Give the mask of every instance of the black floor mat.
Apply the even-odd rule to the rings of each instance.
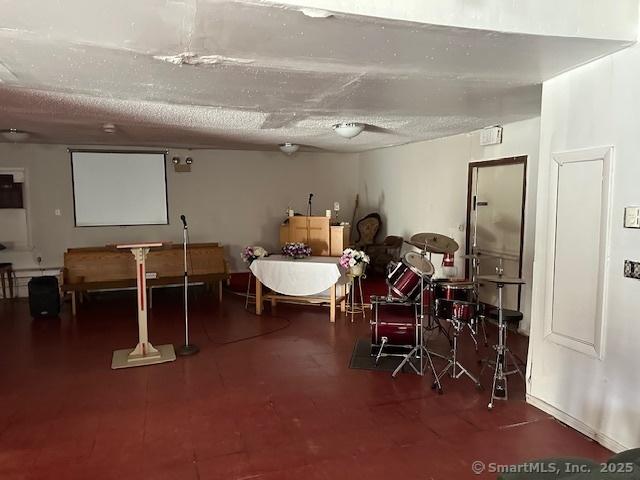
[[[361,338],[356,341],[351,358],[349,367],[353,369],[360,369],[393,372],[402,361],[403,357],[390,356],[382,357],[376,366],[375,355],[377,351],[372,355],[370,339]],[[385,353],[396,353],[405,354],[409,350],[401,348],[385,347]],[[414,372],[408,364],[403,367],[403,372]]]

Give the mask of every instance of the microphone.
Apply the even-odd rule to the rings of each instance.
[[[312,199],[314,195],[315,194],[311,193],[309,195],[308,206],[308,210],[307,215],[310,216],[311,216],[312,212]]]
[[[184,228],[187,228],[187,224],[185,215],[181,215],[180,218],[183,224]]]

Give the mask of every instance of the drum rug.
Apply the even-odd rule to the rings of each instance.
[[[404,358],[404,357],[394,356],[381,357],[376,366],[375,357],[376,350],[372,356],[371,341],[367,338],[361,338],[356,340],[350,362],[349,368],[355,369],[374,370],[388,372],[394,371]],[[385,347],[385,353],[396,353],[405,354],[408,350],[400,348],[393,349],[392,347]],[[404,365],[402,372],[414,372],[409,365]]]

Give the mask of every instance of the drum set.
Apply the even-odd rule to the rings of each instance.
[[[391,376],[396,377],[406,366],[419,375],[423,375],[428,367],[434,378],[432,388],[443,394],[441,381],[446,374],[455,379],[465,376],[472,381],[478,390],[483,390],[482,383],[460,362],[458,348],[459,338],[468,333],[478,352],[478,337],[481,331],[487,344],[483,306],[480,302],[478,292],[480,282],[493,282],[498,288],[498,343],[496,347],[496,360],[484,362],[495,367],[492,392],[489,409],[493,408],[494,399],[506,399],[506,376],[516,372],[522,374],[516,363],[516,370],[507,371],[506,358],[510,353],[506,345],[506,328],[502,316],[502,289],[505,285],[523,283],[522,280],[504,277],[501,270],[490,276],[479,276],[480,257],[474,254],[462,256],[471,262],[472,279],[460,281],[434,278],[433,255],[443,255],[443,265],[453,261],[453,256],[459,247],[456,241],[444,235],[433,233],[417,233],[407,243],[419,250],[406,253],[399,262],[392,262],[388,265],[386,280],[388,291],[386,296],[371,296],[372,314],[371,323],[371,353],[377,364],[382,357],[402,357],[401,361]],[[429,334],[435,331],[445,335],[451,347],[449,355],[442,355],[429,349],[427,343]],[[446,366],[438,373],[433,362],[434,357],[446,360]],[[413,308],[413,315],[407,315],[406,307]]]

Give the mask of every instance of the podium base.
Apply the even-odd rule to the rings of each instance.
[[[194,344],[186,344],[177,348],[176,353],[179,356],[190,356],[198,353],[199,351],[199,347]]]
[[[112,360],[111,369],[117,369],[126,368],[156,364],[175,361],[176,357],[173,345],[169,344],[154,346],[159,352],[143,357],[131,357],[130,355],[134,349],[122,349],[114,351]]]

